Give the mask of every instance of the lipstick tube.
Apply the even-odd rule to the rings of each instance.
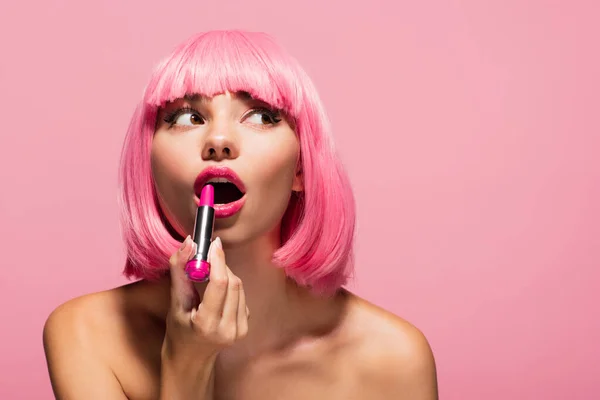
[[[200,198],[200,202],[196,212],[196,216],[193,236],[193,240],[197,247],[196,254],[186,263],[185,272],[189,279],[195,282],[204,282],[208,280],[210,272],[210,265],[208,262],[208,254],[214,227],[214,189],[212,185],[205,185],[202,190]]]

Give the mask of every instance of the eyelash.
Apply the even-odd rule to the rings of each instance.
[[[196,109],[189,107],[183,107],[178,109],[177,109],[167,113],[163,119],[167,124],[173,125],[176,119],[181,115],[187,112],[194,113],[201,117],[202,118],[200,114]]]
[[[172,126],[177,118],[181,115],[187,113],[193,113],[204,119],[200,113],[195,109],[191,107],[186,106],[167,113],[163,119],[167,123]],[[281,117],[280,117],[278,112],[270,110],[266,108],[255,108],[243,116],[246,118],[256,113],[262,113],[266,114],[270,117],[273,122],[272,124],[274,125],[281,121]]]

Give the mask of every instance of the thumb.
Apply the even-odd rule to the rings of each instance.
[[[199,299],[198,294],[192,282],[187,277],[185,271],[185,264],[195,253],[195,245],[188,235],[178,250],[173,254],[169,260],[171,280],[171,305],[172,311],[178,313],[182,311],[189,312],[195,306]]]

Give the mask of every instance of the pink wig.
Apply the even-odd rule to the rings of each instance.
[[[180,45],[175,51],[158,65],[130,122],[121,157],[119,197],[123,235],[127,252],[127,262],[123,273],[129,278],[156,279],[168,272],[168,259],[180,244],[169,231],[168,225],[158,204],[151,168],[150,153],[158,109],[168,102],[189,94],[199,94],[209,97],[228,91],[233,92],[244,91],[282,111],[291,119],[300,143],[300,159],[303,176],[304,192],[292,197],[282,221],[281,237],[282,245],[274,254],[273,261],[298,283],[320,294],[331,294],[345,284],[353,271],[353,242],[355,219],[355,204],[349,181],[342,165],[336,154],[325,113],[317,92],[308,76],[295,60],[291,57],[266,34],[235,31],[214,31],[196,35]]]

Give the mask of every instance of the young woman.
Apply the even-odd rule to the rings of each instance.
[[[408,322],[356,296],[343,288],[353,269],[354,201],[347,177],[337,157],[322,106],[312,83],[300,66],[267,35],[235,31],[217,31],[196,35],[182,44],[157,67],[131,122],[122,153],[121,180],[122,223],[128,256],[124,274],[139,281],[113,289],[76,298],[58,307],[49,317],[44,328],[44,343],[52,386],[57,399],[369,399],[437,400],[436,372],[432,353],[424,336]],[[208,284],[189,281],[183,268],[197,248],[190,239],[203,183],[214,181],[216,218],[209,258],[211,266]]]

